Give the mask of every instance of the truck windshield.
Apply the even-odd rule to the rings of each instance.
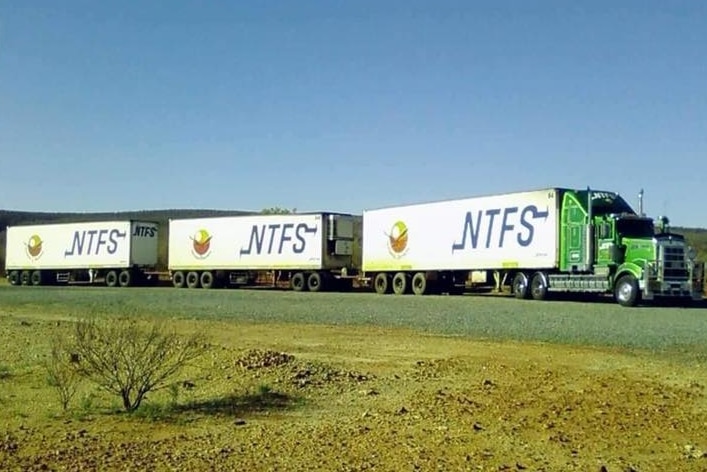
[[[624,237],[635,238],[650,238],[654,236],[654,226],[652,220],[646,219],[619,219],[617,222],[617,230],[620,235]]]

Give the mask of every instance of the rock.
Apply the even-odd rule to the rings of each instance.
[[[241,426],[246,424],[246,421],[243,419],[239,419],[241,418],[234,420],[234,424],[237,426]]]

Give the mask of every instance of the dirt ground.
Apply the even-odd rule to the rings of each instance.
[[[615,351],[526,344],[476,342],[458,338],[433,337],[399,330],[308,326],[238,325],[223,323],[182,324],[181,328],[207,330],[215,345],[196,366],[179,378],[179,397],[163,392],[149,397],[141,415],[119,414],[110,398],[97,393],[90,404],[85,390],[69,412],[61,415],[60,405],[39,370],[36,343],[60,325],[55,319],[0,317],[1,338],[6,340],[2,362],[8,372],[0,379],[3,429],[0,439],[0,470],[183,470],[362,471],[366,470],[573,471],[707,471],[707,370],[704,366]]]

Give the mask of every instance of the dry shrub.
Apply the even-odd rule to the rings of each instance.
[[[164,323],[142,323],[133,318],[107,319],[100,320],[93,318],[80,320],[76,322],[72,349],[77,356],[77,371],[83,376],[107,391],[119,396],[126,411],[131,412],[138,408],[148,392],[155,391],[169,386],[170,380],[187,364],[207,351],[208,346],[202,333],[195,333],[189,336],[181,336],[166,327]]]

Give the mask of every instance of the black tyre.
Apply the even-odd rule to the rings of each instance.
[[[409,285],[409,277],[406,273],[402,272],[398,272],[393,276],[392,283],[392,290],[394,294],[398,295],[402,295],[407,293]]]
[[[304,291],[307,287],[307,280],[303,272],[297,272],[291,277],[290,284],[292,290],[298,292]]]
[[[412,278],[411,285],[412,292],[416,295],[422,295],[426,294],[427,290],[427,278],[425,272],[419,272],[414,274]]]
[[[313,272],[308,276],[307,281],[307,287],[309,291],[314,292],[321,292],[324,288],[324,280],[321,273],[317,272]]]
[[[535,273],[531,280],[530,292],[533,299],[540,301],[547,299],[548,285],[546,275],[543,273],[539,272]]]
[[[34,286],[38,286],[42,285],[43,281],[43,275],[41,271],[37,270],[31,273],[31,284]]]
[[[524,273],[520,272],[515,275],[512,284],[512,291],[515,297],[519,299],[525,299],[529,298],[529,285],[527,276]]]
[[[200,282],[200,278],[198,273],[194,271],[191,271],[186,274],[186,283],[187,287],[192,289],[200,287],[199,286]]]
[[[185,276],[184,272],[180,271],[179,271],[172,273],[172,282],[174,287],[177,288],[183,288],[185,285]]]
[[[106,274],[105,278],[105,282],[106,286],[110,287],[114,287],[117,285],[118,281],[118,275],[116,271],[112,270]]]
[[[640,302],[641,296],[638,282],[634,276],[630,275],[621,276],[616,283],[614,292],[616,301],[622,306],[629,307],[635,306]]]
[[[27,271],[22,271],[20,275],[20,281],[21,285],[30,285],[31,283],[31,272]]]
[[[133,280],[132,273],[128,270],[124,270],[119,273],[118,279],[118,283],[120,287],[129,287],[132,283],[132,278]]]
[[[378,273],[374,279],[374,288],[376,293],[381,294],[386,294],[390,292],[391,285],[388,274],[384,273]]]
[[[14,270],[10,272],[8,276],[8,280],[11,285],[19,285],[21,284],[21,280],[20,273],[19,271]]]
[[[205,271],[201,274],[200,279],[201,287],[207,289],[215,288],[214,287],[215,279],[213,273],[209,271]]]

